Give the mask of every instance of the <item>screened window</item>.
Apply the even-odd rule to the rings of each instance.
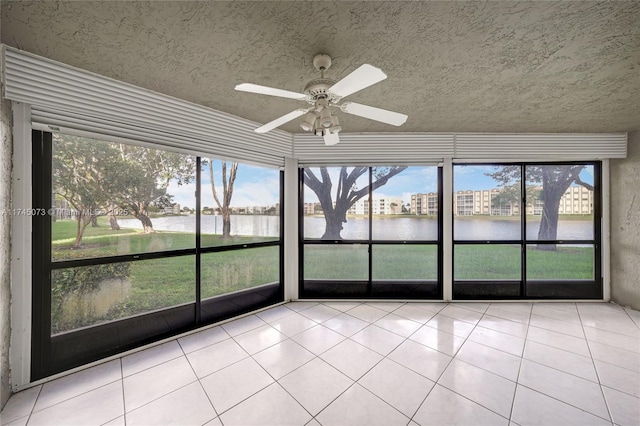
[[[510,164],[454,165],[454,298],[519,298],[526,297],[577,298],[600,298],[602,290],[599,269],[599,163],[578,163],[546,164]],[[475,207],[473,212],[465,207],[472,196]]]
[[[303,191],[301,202],[303,244],[301,248],[301,295],[317,297],[379,297],[432,298],[441,295],[439,261],[441,254],[439,239],[441,226],[440,215],[440,171],[436,166],[389,166],[385,167],[326,167],[302,169]]]
[[[277,170],[181,154],[162,150],[67,135],[33,131],[34,210],[47,213],[33,218],[34,349],[32,371],[34,380],[124,350],[281,301],[283,297],[281,273],[281,172]]]

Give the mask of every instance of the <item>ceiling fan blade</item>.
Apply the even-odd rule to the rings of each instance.
[[[304,114],[309,110],[305,109],[297,109],[266,124],[256,129],[255,128],[255,132],[260,133],[265,133],[278,127]]]
[[[325,145],[335,145],[339,143],[340,141],[337,131],[336,133],[331,133],[328,131],[326,131],[323,137],[324,139]]]
[[[252,93],[254,93],[293,99],[304,100],[306,96],[303,94],[280,89],[273,88],[249,83],[243,83],[235,86],[235,90]]]
[[[407,115],[374,107],[351,102],[348,102],[341,105],[341,110],[348,113],[373,120],[378,121],[396,126],[399,126],[405,123],[408,117]]]
[[[383,80],[387,78],[387,75],[380,69],[368,64],[363,64],[358,68],[329,88],[328,91],[337,96],[343,98]]]

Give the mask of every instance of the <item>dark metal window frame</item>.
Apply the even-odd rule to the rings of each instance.
[[[335,240],[305,239],[304,234],[304,179],[303,168],[298,169],[299,187],[299,200],[298,204],[299,226],[298,232],[299,260],[299,273],[298,286],[300,298],[343,299],[396,299],[441,300],[443,296],[442,276],[443,248],[442,240],[443,232],[443,217],[442,213],[443,197],[442,189],[443,169],[440,165],[437,170],[438,210],[437,226],[438,232],[437,240],[373,240],[373,209],[369,208],[368,216],[369,226],[369,238],[365,240]],[[373,280],[372,273],[372,265],[373,247],[380,245],[431,245],[437,247],[437,280]],[[304,278],[304,248],[308,245],[366,245],[368,252],[368,280],[312,280]],[[369,200],[373,200],[372,179],[373,166],[369,166]]]
[[[470,163],[454,164],[453,171],[453,178],[455,182],[455,166],[520,166],[521,172],[521,238],[510,240],[475,240],[453,239],[452,265],[455,265],[455,247],[465,245],[521,245],[521,273],[520,280],[457,280],[453,275],[452,292],[454,300],[487,300],[512,299],[516,300],[537,299],[601,299],[603,295],[603,284],[601,260],[602,179],[600,161],[563,161],[561,162],[516,162],[494,163]],[[582,165],[593,166],[594,170],[593,220],[594,234],[593,240],[539,240],[527,239],[526,232],[527,219],[526,210],[526,166],[561,166],[563,165]],[[594,251],[594,280],[527,280],[527,247],[533,244],[554,244],[558,245],[575,244],[593,245]],[[518,294],[504,294],[506,290],[514,291],[517,285]],[[452,229],[456,227],[452,219]]]
[[[131,349],[283,301],[284,297],[284,246],[283,242],[284,222],[284,209],[280,209],[280,236],[273,241],[206,247],[201,247],[201,158],[196,156],[196,223],[194,248],[175,250],[57,261],[51,260],[52,240],[52,226],[49,216],[33,216],[32,221],[33,228],[32,247],[32,302],[31,377],[32,381]],[[195,264],[194,301],[58,334],[51,336],[51,287],[52,271],[58,269],[124,262],[131,262],[180,256],[194,256]],[[201,254],[279,246],[279,281],[203,300],[201,296]],[[51,206],[52,180],[52,133],[33,130],[32,134],[33,156],[32,160],[33,208],[49,210]],[[284,189],[284,175],[280,170],[279,203],[283,207]]]

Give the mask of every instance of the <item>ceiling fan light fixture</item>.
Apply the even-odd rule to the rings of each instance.
[[[333,134],[336,134],[342,130],[337,116],[332,116],[332,123],[331,127],[328,128],[328,131]]]
[[[331,127],[332,123],[332,117],[331,112],[329,108],[325,108],[320,111],[320,124],[323,128],[327,128]]]
[[[308,112],[304,117],[302,122],[300,125],[303,130],[309,132],[313,131],[316,121],[317,117],[315,113],[313,112]]]

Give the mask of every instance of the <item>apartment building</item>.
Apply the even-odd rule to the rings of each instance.
[[[372,204],[372,214],[377,215],[392,215],[401,214],[403,202],[400,198],[374,198]],[[366,197],[355,202],[351,208],[346,213],[350,215],[365,215],[369,214],[369,201]]]
[[[454,215],[461,216],[481,215],[500,216],[520,215],[520,208],[518,203],[511,201],[496,201],[496,197],[502,193],[500,189],[495,188],[490,190],[465,190],[457,191],[454,196]],[[578,185],[569,187],[560,201],[559,214],[581,214],[585,215],[593,213],[593,191]],[[538,198],[526,205],[526,215],[541,215],[544,202]],[[412,196],[411,214],[425,214],[423,213],[416,213],[421,194],[416,194]]]

